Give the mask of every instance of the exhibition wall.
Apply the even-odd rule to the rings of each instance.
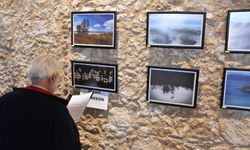
[[[84,149],[209,149],[213,150],[222,149],[240,149],[245,150],[250,148],[250,111],[242,110],[221,108],[221,101],[223,82],[223,68],[232,68],[250,69],[250,54],[244,53],[225,53],[227,22],[227,16],[228,10],[237,10],[250,9],[250,0],[151,0],[86,0],[82,1],[74,0],[28,0],[24,1],[2,0],[0,6],[0,96],[12,90],[12,87],[23,87],[29,84],[26,73],[29,65],[34,57],[43,54],[50,54],[56,57],[63,67],[63,77],[56,94],[61,97],[65,97],[68,92],[72,90],[71,60],[117,65],[118,75],[116,92],[109,92],[108,111],[87,108],[80,121],[77,125],[80,133],[80,139]],[[206,12],[204,44],[202,48],[155,47],[146,45],[147,25],[147,12]],[[173,106],[160,103],[151,103],[147,99],[148,66],[154,66],[170,68],[178,68],[199,70],[196,104],[195,108]],[[78,47],[72,46],[71,37],[71,12],[109,11],[116,12],[116,36],[115,47],[110,48],[94,47]]]

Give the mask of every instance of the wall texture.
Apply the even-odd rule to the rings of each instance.
[[[219,109],[221,86],[224,67],[250,68],[250,54],[224,54],[227,10],[250,8],[250,0],[130,0],[28,0],[1,0],[0,7],[0,95],[10,91],[13,86],[21,87],[27,85],[26,69],[34,57],[42,53],[48,53],[57,57],[64,67],[64,76],[58,94],[63,97],[71,87],[71,70],[70,61],[74,59],[97,62],[118,63],[119,93],[110,95],[109,110],[105,111],[87,109],[84,113],[78,126],[81,136],[81,141],[85,149],[202,149],[220,150],[239,149],[245,150],[250,149],[250,112],[244,111]],[[146,11],[190,11],[207,12],[207,17],[204,49],[200,50],[194,49],[146,48],[145,44],[146,28]],[[151,65],[184,68],[196,68],[200,70],[199,89],[196,109],[183,108],[149,103],[146,100],[147,65]],[[117,49],[71,48],[71,11],[117,11],[117,30],[118,44]]]

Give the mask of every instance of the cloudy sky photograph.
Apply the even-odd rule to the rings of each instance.
[[[230,15],[229,34],[228,45],[228,49],[237,51],[246,50],[250,51],[250,30],[250,12],[231,12]]]
[[[76,26],[80,24],[83,20],[84,19],[88,19],[89,21],[89,31],[96,31],[109,32],[113,32],[114,20],[114,15],[112,14],[101,14],[95,13],[97,14],[75,14],[73,20],[74,18],[74,31],[76,31]]]

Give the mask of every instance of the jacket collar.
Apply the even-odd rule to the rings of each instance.
[[[49,95],[53,95],[53,94],[46,90],[40,87],[31,85],[24,88],[25,89],[34,90],[35,91],[47,94]]]

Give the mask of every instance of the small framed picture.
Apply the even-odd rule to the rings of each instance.
[[[116,46],[116,12],[115,12],[109,11],[111,12],[72,12],[71,19],[71,40],[72,46],[81,47],[85,47],[106,48],[115,48]]]
[[[153,102],[165,104],[179,106],[190,107],[195,108],[196,106],[196,102],[198,83],[199,70],[184,69],[159,67],[149,66],[148,69],[148,73],[147,94],[147,99],[151,102]]]
[[[230,10],[228,11],[227,24],[227,30],[226,39],[225,52],[234,53],[249,53],[250,51],[250,27],[250,10]]]
[[[179,48],[203,49],[204,45],[205,24],[206,20],[206,13],[202,12],[148,12],[147,15],[147,36],[146,43],[147,47],[158,47]]]
[[[95,63],[91,62],[75,61],[71,61],[72,67],[72,84],[77,88],[82,88],[95,90],[113,92],[117,92],[117,65],[115,64],[111,64]]]
[[[224,79],[223,83],[222,94],[221,107],[224,108],[241,109],[246,110],[250,110],[250,70],[245,69],[229,68],[225,68],[224,71]]]

